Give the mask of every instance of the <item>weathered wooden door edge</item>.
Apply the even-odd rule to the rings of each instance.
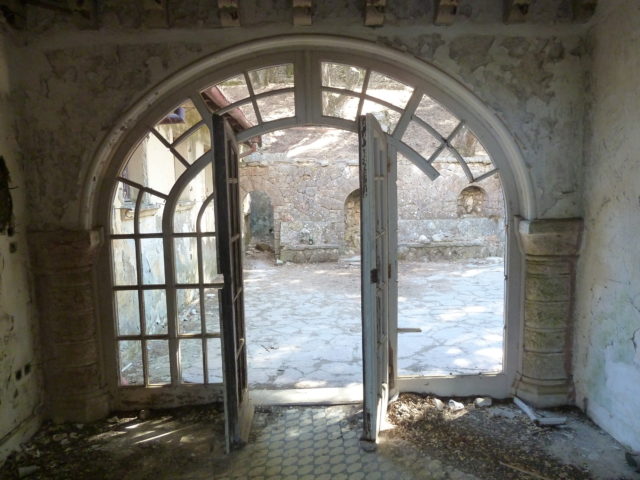
[[[215,185],[216,191],[216,228],[217,232],[219,269],[224,278],[224,284],[220,297],[224,396],[226,451],[230,452],[246,443],[250,430],[254,409],[249,397],[247,377],[246,343],[244,335],[244,319],[241,244],[239,196],[238,187],[238,149],[234,134],[227,122],[222,116],[214,115],[212,134],[213,140]]]

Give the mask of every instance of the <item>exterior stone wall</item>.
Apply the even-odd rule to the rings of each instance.
[[[337,157],[333,150],[329,155],[318,153],[312,157],[281,153],[256,153],[246,158],[241,168],[241,190],[244,197],[254,192],[267,195],[271,201],[274,221],[273,242],[276,254],[281,260],[294,262],[335,261],[340,256],[354,253],[352,242],[353,233],[346,227],[352,196],[359,187],[358,161],[354,143],[358,140],[352,134],[338,134],[343,150]],[[398,163],[398,238],[400,258],[416,259],[421,258],[438,259],[501,256],[504,251],[504,203],[499,177],[493,176],[474,185],[475,199],[471,198],[466,208],[462,203],[469,184],[462,169],[454,158],[445,156],[433,164],[442,175],[433,182],[410,162],[400,156]],[[490,165],[488,157],[474,157],[470,165],[473,172]],[[320,137],[328,133],[318,129],[314,134]]]

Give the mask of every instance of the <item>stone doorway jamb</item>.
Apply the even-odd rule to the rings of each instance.
[[[515,395],[537,407],[549,407],[573,404],[572,357],[572,340],[576,263],[580,248],[583,228],[583,219],[572,218],[568,219],[541,219],[530,221],[520,220],[518,228],[520,246],[525,257],[524,325],[522,363],[515,389]]]

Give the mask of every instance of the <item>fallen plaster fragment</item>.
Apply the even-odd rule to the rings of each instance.
[[[434,398],[434,404],[435,406],[438,411],[442,411],[444,408],[444,402],[437,398]]]
[[[474,406],[478,408],[487,407],[491,406],[492,404],[492,399],[489,397],[479,397],[474,400]]]
[[[514,397],[514,402],[536,425],[549,426],[557,425],[561,425],[566,423],[566,417],[546,417],[538,415],[533,409],[524,402],[517,397]]]
[[[465,408],[463,404],[452,399],[448,401],[448,404],[449,408],[453,411],[457,411],[462,410]]]

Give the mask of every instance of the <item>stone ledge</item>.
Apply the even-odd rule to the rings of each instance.
[[[521,249],[526,255],[537,256],[574,256],[578,255],[581,244],[583,228],[583,220],[579,218],[571,218],[567,219],[558,219],[522,220],[518,221],[519,242]]]

